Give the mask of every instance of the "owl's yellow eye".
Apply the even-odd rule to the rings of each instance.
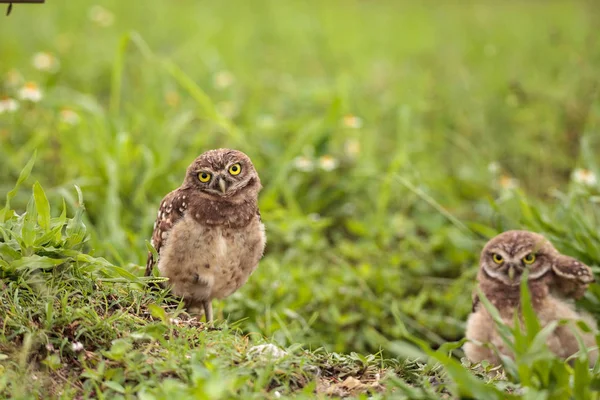
[[[497,264],[502,264],[503,260],[503,258],[500,254],[494,253],[492,257],[493,261]]]
[[[238,175],[241,171],[241,165],[238,163],[234,164],[229,167],[229,173],[232,175]]]
[[[529,253],[531,254],[527,254],[523,259],[523,262],[526,264],[531,264],[535,261],[536,257],[533,253]]]
[[[205,172],[201,172],[198,174],[198,178],[201,182],[205,183],[210,181],[212,176],[211,175],[210,173]]]

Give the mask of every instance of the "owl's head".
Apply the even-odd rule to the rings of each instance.
[[[241,151],[229,149],[217,149],[207,151],[196,158],[188,168],[186,177],[183,186],[193,188],[210,197],[216,199],[222,198],[232,199],[242,194],[246,194],[256,196],[262,187],[259,177],[249,157]]]
[[[515,231],[505,232],[491,239],[485,246],[481,254],[480,263],[481,272],[489,279],[511,286],[518,286],[524,271],[528,269],[528,277],[529,281],[539,279],[551,271],[553,260],[559,254],[549,241],[539,234],[527,231]]]

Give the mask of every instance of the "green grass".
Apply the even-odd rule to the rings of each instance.
[[[82,395],[164,398],[185,389],[191,397],[275,397],[275,392],[310,398],[314,392],[335,394],[348,375],[363,381],[379,397],[469,396],[462,391],[512,388],[518,396],[598,398],[598,391],[581,394],[578,379],[550,386],[546,378],[524,386],[532,393],[520,392],[523,371],[498,381],[479,367],[460,367],[460,351],[448,348],[463,337],[479,252],[486,239],[508,228],[530,229],[546,234],[560,250],[581,259],[600,273],[600,186],[576,183],[571,176],[578,167],[600,176],[597,154],[600,150],[600,47],[597,42],[600,6],[591,1],[505,2],[310,1],[142,2],[104,1],[100,12],[93,2],[56,0],[42,5],[17,5],[0,26],[0,96],[18,97],[20,78],[37,83],[44,93],[40,103],[21,102],[18,112],[0,114],[0,197],[9,194],[9,206],[0,213],[1,314],[0,349],[0,393],[18,398],[50,390],[54,397]],[[180,306],[164,293],[147,293],[141,274],[159,199],[182,182],[184,169],[200,152],[222,146],[238,148],[251,156],[265,186],[259,201],[268,234],[267,252],[257,271],[239,292],[215,305],[220,331],[209,331],[183,314]],[[580,364],[567,365],[549,357],[543,367],[530,365],[530,374],[546,375],[546,366],[566,376],[584,376],[597,391],[598,369],[584,373]],[[288,356],[272,365],[249,359],[246,351],[257,343],[271,343],[288,350]],[[578,305],[600,318],[600,285],[593,284]],[[61,63],[52,73],[34,68],[31,58],[39,51],[52,53]],[[18,189],[10,193],[35,151],[38,157]],[[74,126],[60,117],[66,107],[80,117]],[[320,166],[324,156],[338,163],[332,171]],[[308,172],[299,167],[298,156],[314,165]],[[85,352],[72,352],[72,342],[82,342]],[[359,385],[352,395],[369,389]],[[181,327],[169,321],[180,317]]]

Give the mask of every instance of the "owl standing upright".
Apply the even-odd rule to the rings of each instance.
[[[575,310],[568,300],[581,297],[589,284],[594,281],[591,269],[576,259],[561,254],[541,235],[526,231],[507,231],[497,236],[488,242],[481,253],[479,270],[477,279],[479,287],[488,299],[498,310],[505,324],[512,325],[514,314],[520,311],[520,283],[522,274],[528,269],[528,283],[533,307],[542,327],[552,322],[564,319],[573,321],[582,320],[592,329],[596,329],[596,324],[592,318]],[[465,354],[471,362],[476,363],[486,360],[492,364],[499,365],[501,360],[492,350],[479,344],[491,343],[503,354],[513,358],[496,330],[491,316],[475,295],[473,303],[473,310],[467,321],[466,336],[471,342],[467,342],[464,347]],[[548,336],[547,343],[551,351],[563,358],[568,358],[579,350],[578,342],[572,330],[576,324],[560,325]],[[587,333],[579,331],[587,348],[595,346],[594,333]],[[589,353],[590,363],[594,363],[598,356],[598,350]]]
[[[226,298],[244,285],[257,266],[262,257],[266,242],[265,230],[258,207],[258,194],[262,187],[259,177],[249,157],[240,151],[228,149],[218,149],[205,152],[195,159],[188,168],[183,184],[162,199],[152,237],[152,243],[159,256],[157,261],[149,252],[145,275],[149,277],[156,262],[161,276],[169,278],[169,284],[174,295],[182,297],[189,308],[203,308],[208,323],[213,320],[212,300]]]

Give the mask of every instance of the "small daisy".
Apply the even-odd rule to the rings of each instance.
[[[310,213],[308,216],[308,217],[311,221],[316,222],[320,220],[321,220],[321,215],[318,213]]]
[[[500,165],[496,162],[492,162],[488,164],[487,168],[489,173],[494,174],[498,173],[500,170]]]
[[[27,82],[19,91],[19,96],[21,100],[27,100],[33,102],[39,102],[43,96],[41,91],[36,83],[32,82]]]
[[[79,342],[73,342],[71,345],[72,350],[75,352],[79,352],[83,350],[84,348],[83,344]]]
[[[360,129],[363,125],[363,121],[361,118],[351,114],[348,114],[342,118],[342,125],[348,128],[356,129]]]
[[[576,183],[587,186],[595,186],[598,182],[596,175],[591,171],[587,169],[575,169],[572,174],[572,178]]]
[[[46,72],[57,72],[60,66],[60,63],[57,57],[50,53],[46,52],[38,52],[33,56],[32,61],[33,66],[38,70]]]
[[[220,71],[213,76],[213,83],[216,88],[221,89],[225,89],[229,87],[234,83],[235,79],[234,75],[231,72],[227,71]]]
[[[5,77],[6,81],[5,81],[7,86],[12,87],[17,87],[23,84],[24,80],[23,76],[22,75],[19,71],[15,69],[12,69],[7,72]]]
[[[320,168],[326,171],[331,171],[337,168],[339,164],[337,159],[330,155],[325,155],[319,158],[319,164]]]
[[[305,172],[309,172],[313,170],[314,169],[314,165],[313,161],[309,158],[305,156],[299,156],[294,159],[293,163],[295,168],[300,171]]]
[[[511,177],[506,175],[502,175],[499,180],[499,184],[502,189],[509,190],[515,189],[519,186],[518,181],[517,179]]]
[[[344,149],[345,153],[348,157],[353,158],[357,157],[360,153],[361,149],[360,142],[356,139],[348,139],[344,144]]]
[[[65,108],[60,111],[60,120],[65,123],[69,125],[78,125],[80,121],[80,116],[76,112],[71,109],[67,108]]]
[[[15,99],[7,97],[2,97],[4,98],[0,98],[0,114],[5,113],[5,112],[10,113],[14,112],[18,110],[19,106],[18,102]]]
[[[101,27],[106,27],[111,26],[114,22],[114,15],[109,11],[105,8],[99,5],[95,5],[90,8],[88,15],[89,19],[97,25]]]

